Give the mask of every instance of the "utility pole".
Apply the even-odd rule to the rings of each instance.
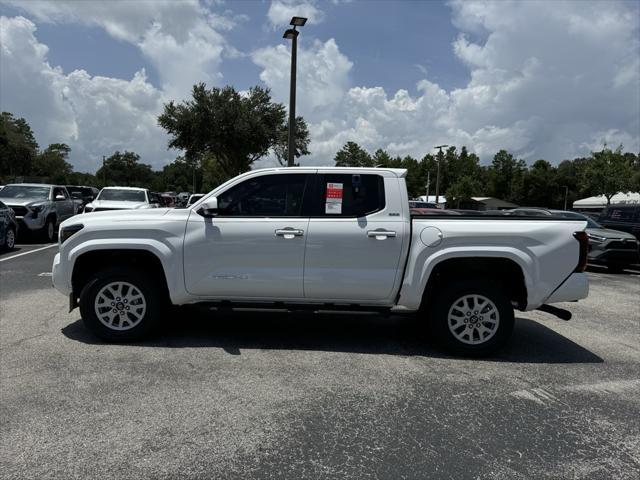
[[[105,157],[104,154],[102,158],[103,180],[103,187],[107,186],[106,183],[106,174],[105,161]]]
[[[428,176],[426,186],[426,200],[424,201],[428,202],[429,200],[430,182],[430,171],[428,171]]]
[[[568,190],[568,186],[563,186],[564,190],[565,188],[564,205],[564,209],[566,212],[567,208],[567,204]]]
[[[439,149],[438,155],[437,166],[436,188],[435,199],[436,207],[438,207],[439,199],[439,192],[440,170],[440,164],[444,154],[443,155],[442,148],[446,148],[449,146],[447,145],[440,145],[433,148],[438,149]]]
[[[295,122],[296,100],[296,75],[297,53],[297,38],[299,34],[295,27],[301,27],[305,25],[307,18],[301,17],[293,17],[290,23],[293,27],[285,31],[283,38],[292,40],[291,63],[290,90],[289,120],[288,141],[288,154],[287,167],[293,167],[295,158]]]

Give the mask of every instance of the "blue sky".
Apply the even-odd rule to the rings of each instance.
[[[145,161],[159,168],[180,153],[166,150],[167,139],[154,120],[167,100],[186,98],[193,83],[203,81],[210,85],[231,84],[241,91],[257,83],[271,88],[275,99],[287,104],[289,43],[281,37],[291,13],[310,16],[300,36],[299,85],[299,112],[308,120],[312,137],[311,154],[302,163],[329,164],[342,144],[351,139],[371,150],[384,147],[393,154],[421,156],[438,143],[465,145],[487,162],[498,148],[507,148],[528,161],[544,157],[555,163],[590,151],[603,143],[623,143],[629,150],[640,150],[640,56],[637,1],[409,1],[221,0],[143,1],[0,0],[2,46],[0,61],[0,107],[30,121],[41,145],[61,140],[72,145],[72,161],[79,170],[94,170],[101,156],[119,148],[138,151]]]

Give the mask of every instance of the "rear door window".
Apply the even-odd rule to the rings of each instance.
[[[382,176],[373,174],[319,174],[316,187],[314,212],[314,216],[329,217],[364,217],[385,209],[385,202],[384,181]]]

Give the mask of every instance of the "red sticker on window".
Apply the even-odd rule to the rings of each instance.
[[[333,199],[337,199],[342,200],[343,196],[343,183],[327,183],[326,194],[326,200]]]

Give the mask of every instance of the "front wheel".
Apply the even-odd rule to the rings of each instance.
[[[504,345],[510,337],[514,326],[514,312],[510,300],[501,286],[486,280],[468,280],[459,282],[454,281],[438,290],[433,300],[434,304],[431,310],[433,326],[436,334],[443,346],[454,353],[467,356],[483,356],[492,353]]]
[[[42,230],[41,234],[44,240],[49,243],[53,243],[55,236],[55,221],[54,217],[48,217]]]
[[[125,342],[138,340],[148,335],[158,323],[165,302],[160,285],[154,278],[140,271],[124,267],[116,267],[97,272],[87,283],[81,292],[79,305],[83,322],[94,334],[104,340],[114,342]]]
[[[8,251],[13,250],[15,246],[16,236],[14,229],[10,227],[9,226],[6,230],[3,248],[4,249]]]

